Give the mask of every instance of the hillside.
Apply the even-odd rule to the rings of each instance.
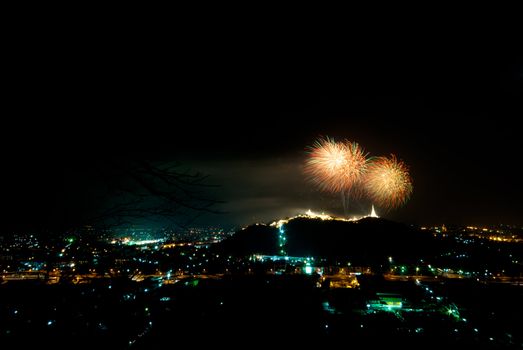
[[[399,257],[408,260],[432,255],[438,250],[438,242],[428,233],[403,224],[379,218],[366,218],[356,221],[323,220],[315,218],[299,217],[290,220],[279,228],[267,225],[252,225],[238,232],[233,236],[222,243],[220,247],[228,254],[241,255],[257,254],[268,255],[277,255],[279,251],[279,240],[280,234],[286,238],[283,248],[288,256],[304,256],[334,258],[343,258],[348,257],[358,262],[381,261],[388,256]]]

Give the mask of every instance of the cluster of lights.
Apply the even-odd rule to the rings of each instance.
[[[309,209],[308,211],[303,214],[299,214],[293,217],[278,220],[271,223],[270,226],[274,227],[279,228],[286,224],[290,221],[298,218],[319,219],[326,221],[337,221],[352,222],[357,221],[363,218],[370,217],[378,217],[373,206],[371,212],[369,215],[359,217],[355,216],[351,218],[343,218],[337,217],[327,214],[323,212],[321,214],[314,212]]]
[[[278,238],[279,254],[282,255],[286,255],[285,247],[287,238],[286,239],[284,227],[283,225],[279,227],[278,234]]]
[[[122,244],[131,246],[134,245],[138,245],[138,246],[155,244],[163,242],[163,239],[159,239],[141,240],[131,240],[130,238],[126,237],[121,242]],[[112,240],[111,243],[115,244],[119,242],[116,240]]]

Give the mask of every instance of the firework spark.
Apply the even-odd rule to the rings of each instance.
[[[337,142],[327,137],[316,141],[310,149],[310,154],[306,164],[305,170],[311,180],[319,186],[323,191],[347,193],[353,191],[361,181],[366,170],[369,161],[365,152],[357,143],[348,141],[342,142]]]
[[[395,208],[404,204],[409,198],[413,189],[412,181],[407,167],[403,162],[398,160],[393,154],[390,158],[384,157],[375,158],[369,166],[364,182],[365,188],[370,198],[376,203],[385,208]]]

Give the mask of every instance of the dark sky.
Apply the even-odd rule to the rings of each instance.
[[[423,224],[450,223],[523,224],[521,200],[523,193],[519,168],[522,146],[519,123],[523,110],[523,67],[521,58],[512,51],[515,45],[481,40],[428,41],[422,46],[416,40],[400,43],[392,37],[378,41],[341,43],[303,40],[298,44],[226,41],[211,37],[204,41],[167,45],[160,41],[107,41],[64,47],[44,44],[36,37],[24,54],[13,55],[13,77],[7,97],[11,104],[3,133],[2,148],[4,153],[3,188],[7,227],[14,228],[37,222],[45,226],[49,213],[69,204],[57,202],[55,189],[60,188],[63,172],[74,164],[95,162],[99,158],[132,157],[142,154],[181,161],[186,166],[210,175],[209,182],[219,185],[211,195],[227,202],[221,207],[227,214],[205,217],[204,223],[242,224],[282,217],[306,209],[340,212],[341,206],[337,197],[320,193],[304,179],[302,168],[305,158],[305,148],[321,135],[357,141],[373,155],[395,154],[409,165],[414,183],[414,195],[404,207],[384,214],[391,219]],[[354,205],[354,210],[367,211],[369,202]]]

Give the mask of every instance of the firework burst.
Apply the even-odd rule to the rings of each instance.
[[[325,191],[339,193],[348,193],[354,191],[363,178],[369,162],[367,155],[361,147],[355,142],[337,142],[327,137],[316,141],[310,149],[309,158],[306,163],[305,170],[311,180],[318,185],[319,188]]]
[[[393,154],[390,158],[384,157],[375,158],[368,167],[364,182],[365,189],[369,197],[377,204],[385,208],[395,208],[404,204],[409,198],[413,190],[412,180],[411,180],[407,166],[403,162],[398,160]]]

